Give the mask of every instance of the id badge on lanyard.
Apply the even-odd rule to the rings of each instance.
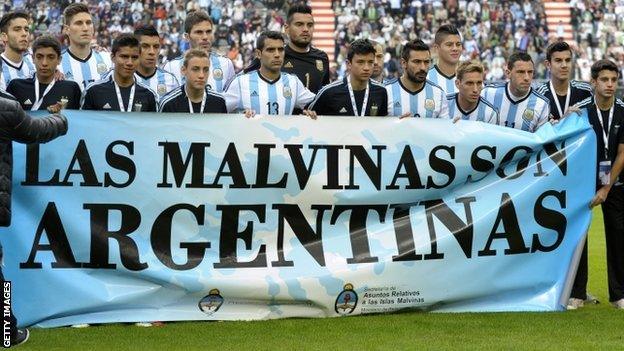
[[[610,185],[611,169],[611,163],[610,159],[605,161],[601,161],[599,164],[599,168],[598,172],[600,184],[601,186]]]
[[[609,141],[608,138],[609,134],[608,132],[611,127],[613,122],[614,106],[612,106],[609,112],[608,119],[608,128],[607,132],[602,124],[601,117],[601,112],[597,107],[598,120],[601,126],[601,129],[603,133],[603,138],[605,149],[605,160],[599,162],[598,169],[598,173],[599,181],[601,186],[610,185],[611,167],[612,167],[608,152]]]

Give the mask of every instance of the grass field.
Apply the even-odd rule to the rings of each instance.
[[[295,319],[252,322],[170,323],[163,327],[143,328],[124,325],[116,325],[78,329],[67,328],[31,330],[31,339],[18,350],[177,350],[289,350],[352,349],[356,350],[465,349],[594,350],[624,350],[624,311],[615,310],[608,302],[606,280],[605,245],[601,212],[594,211],[594,220],[590,229],[589,254],[590,260],[589,291],[598,297],[602,304],[588,306],[576,311],[553,313],[516,313],[446,314],[413,312],[388,315],[360,316],[345,318],[317,319]]]

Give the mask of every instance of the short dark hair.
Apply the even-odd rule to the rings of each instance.
[[[20,18],[26,19],[28,22],[29,18],[29,15],[24,12],[19,11],[15,11],[13,12],[9,12],[4,15],[0,20],[0,32],[5,33],[7,33],[9,28],[10,23],[15,19]]]
[[[266,39],[270,39],[277,40],[285,41],[284,38],[280,32],[274,31],[263,31],[259,36],[256,41],[256,49],[260,50],[261,52],[264,48]]]
[[[126,33],[122,33],[113,41],[112,48],[112,52],[113,57],[122,47],[133,47],[140,48],[140,43],[137,37],[132,34]]]
[[[46,35],[38,38],[33,42],[32,48],[33,56],[37,51],[38,49],[45,48],[52,48],[60,58],[61,54],[61,45],[59,41],[55,38],[51,36]]]
[[[74,16],[80,13],[88,13],[90,16],[91,14],[87,5],[83,3],[72,3],[65,8],[63,12],[63,20],[65,25],[69,25],[71,21]]]
[[[564,41],[558,41],[551,44],[547,47],[546,54],[546,59],[547,61],[551,61],[552,55],[553,53],[557,52],[570,51],[571,55],[572,54],[572,50],[568,43]]]
[[[140,26],[134,30],[134,34],[138,39],[142,36],[159,36],[159,34],[155,27],[151,25],[142,25]]]
[[[295,5],[291,6],[287,14],[287,23],[290,24],[294,15],[295,14],[299,13],[304,14],[308,14],[312,15],[312,8],[304,3],[300,3]]]
[[[434,40],[436,44],[440,44],[447,36],[452,35],[456,35],[460,36],[460,33],[458,29],[454,25],[450,24],[446,24],[439,27],[435,34]]]
[[[515,62],[520,61],[533,63],[531,56],[527,53],[525,52],[515,52],[508,58],[507,67],[510,71],[511,70],[513,69]]]
[[[401,54],[401,58],[402,58],[406,61],[408,61],[410,56],[410,52],[413,51],[426,51],[430,52],[430,50],[429,46],[419,39],[415,39],[406,43],[402,49]]]
[[[617,73],[618,77],[620,76],[620,72],[617,65],[612,61],[607,59],[603,59],[596,61],[591,67],[591,78],[593,79],[597,79],[599,75],[600,72],[604,70],[612,71]]]
[[[371,41],[367,39],[359,39],[352,41],[349,47],[347,55],[347,61],[351,61],[354,55],[358,54],[359,55],[376,54],[375,48]]]
[[[205,11],[199,10],[195,11],[189,12],[184,23],[184,29],[185,33],[190,33],[193,27],[198,24],[202,22],[208,21],[212,25],[214,26],[212,21],[209,15]]]

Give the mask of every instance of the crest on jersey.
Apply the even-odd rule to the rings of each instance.
[[[318,70],[322,72],[324,69],[323,61],[321,60],[316,60],[316,66],[317,70]]]
[[[285,86],[283,90],[283,94],[284,98],[289,99],[292,97],[292,92],[290,88],[291,87]]]
[[[165,84],[158,84],[157,87],[157,93],[160,95],[164,95],[167,91]]]
[[[376,104],[372,104],[370,110],[370,116],[377,116],[378,114],[378,106]]]
[[[430,110],[430,111],[434,110],[435,106],[435,101],[432,99],[426,99],[425,102],[425,109]]]
[[[523,114],[522,116],[524,120],[529,121],[529,122],[533,120],[535,112],[533,111],[535,110],[527,109],[526,109]]]
[[[213,76],[215,79],[216,80],[222,80],[223,78],[223,72],[220,68],[216,68],[218,69],[213,70]]]
[[[103,74],[106,73],[107,69],[107,67],[105,63],[98,63],[97,66],[97,71],[99,74]]]

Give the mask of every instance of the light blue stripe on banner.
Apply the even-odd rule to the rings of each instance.
[[[277,101],[277,91],[276,86],[277,82],[272,84],[267,84],[268,88],[268,96],[269,96],[267,109],[268,107],[268,114],[272,114],[276,115],[280,114],[279,109],[279,105]]]
[[[425,82],[425,101],[426,102],[428,98],[435,102],[434,97],[433,90],[431,84],[427,84],[427,82]],[[427,118],[433,118],[433,109],[427,109],[426,103],[425,103],[426,117]],[[417,96],[412,96],[415,97]]]
[[[285,107],[284,114],[292,114],[292,101],[293,97],[297,98],[296,97],[296,95],[294,96],[293,95],[298,93],[297,91],[293,91],[290,86],[289,83],[289,79],[288,74],[282,74],[281,77],[284,89],[288,89],[290,90],[290,94],[284,96],[286,104]]]
[[[485,119],[485,115],[486,107],[485,103],[482,103],[479,98],[478,103],[479,107],[478,105],[477,121],[484,121]]]
[[[70,60],[71,58],[68,52],[65,52],[62,56],[62,67],[64,72],[65,77],[69,79],[73,79],[73,73],[71,67]],[[78,82],[76,83],[82,84],[82,82]]]
[[[218,69],[222,71],[222,78],[220,79],[214,79],[216,87],[213,87],[216,91],[221,92],[223,91],[223,72],[218,56],[212,54],[210,55],[211,59],[211,65],[213,68],[213,73],[214,75],[214,71]]]
[[[392,99],[394,114],[394,116],[400,116],[402,115],[401,100],[401,88],[399,83],[398,80],[392,85]],[[398,100],[399,104],[397,105],[396,103]]]
[[[538,99],[532,92],[531,94],[528,99],[530,99],[528,101],[527,110],[532,110],[533,112],[533,119],[538,118],[536,109],[535,108]],[[531,121],[527,121],[523,115],[523,119],[522,130],[528,131],[532,131],[530,129]]]
[[[255,111],[256,113],[260,113],[261,109],[259,98],[259,94],[260,94],[259,90],[258,81],[259,77],[258,75],[258,71],[254,71],[253,73],[249,75],[249,87],[250,93],[251,109]]]

